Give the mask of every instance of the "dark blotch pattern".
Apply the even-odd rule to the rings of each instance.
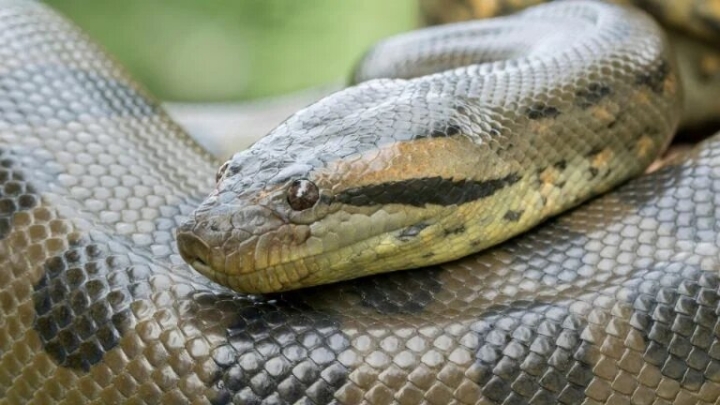
[[[464,225],[460,225],[453,228],[447,229],[444,230],[444,235],[447,236],[454,235],[458,235],[462,234],[466,232],[466,229]]]
[[[523,210],[517,211],[513,210],[509,210],[504,214],[503,218],[508,221],[513,222],[517,222],[521,217],[524,211]]]
[[[26,181],[25,174],[18,168],[18,164],[13,157],[12,153],[4,148],[0,148],[0,240],[8,236],[11,230],[13,215],[17,212],[32,209],[39,203],[39,196],[33,185]]]
[[[516,301],[507,305],[489,309],[486,314],[471,327],[481,344],[476,353],[476,362],[466,373],[481,389],[482,394],[492,403],[503,404],[574,404],[581,403],[585,398],[584,390],[593,378],[592,370],[597,349],[584,342],[581,336],[586,323],[583,319],[570,313],[566,307],[527,301]]]
[[[28,175],[53,186],[43,201],[47,211],[33,209],[33,222],[15,223],[10,237],[0,240],[0,252],[12,251],[12,260],[0,253],[1,290],[0,390],[9,402],[146,403],[217,403],[259,404],[392,403],[395,395],[407,395],[399,403],[476,403],[484,395],[487,403],[616,403],[717,403],[720,371],[717,280],[718,167],[719,144],[706,144],[697,155],[703,159],[656,172],[504,245],[440,268],[411,270],[276,296],[255,297],[232,294],[192,273],[178,260],[171,232],[210,188],[215,164],[159,112],[157,116],[140,95],[112,89],[116,70],[57,18],[45,15],[37,2],[18,2],[20,17],[5,9],[0,23],[1,64],[20,73],[3,76],[0,91],[10,99],[0,101],[1,134]],[[478,183],[432,180],[429,185],[459,201],[489,194],[518,176]],[[98,72],[88,76],[25,67],[28,60],[41,61],[45,54],[56,65],[82,66]],[[368,92],[353,100],[334,98],[329,113],[340,105],[367,113],[380,92]],[[54,214],[70,216],[82,236],[54,227]],[[281,143],[270,145],[282,153],[266,167],[293,155]],[[46,367],[48,355],[37,355],[37,339],[58,367]],[[401,126],[391,128],[408,137],[418,131]],[[439,108],[423,110],[415,105],[411,112],[423,117]],[[402,194],[388,185],[378,193]],[[326,146],[320,130],[312,140]],[[523,143],[515,142],[514,152],[522,153]],[[21,145],[41,146],[25,153]],[[358,151],[349,146],[337,155]],[[320,123],[334,122],[325,115]]]
[[[130,267],[126,258],[107,255],[101,247],[81,239],[75,239],[63,255],[50,258],[45,263],[43,276],[34,288],[33,298],[36,314],[34,327],[40,337],[46,352],[61,366],[87,371],[93,365],[101,362],[105,353],[117,346],[123,331],[129,327],[130,316],[129,307],[133,294],[128,289],[133,281],[149,277],[149,269],[138,266]]]
[[[359,206],[384,205],[391,204],[402,204],[420,207],[430,204],[446,206],[451,205],[458,205],[488,197],[498,191],[519,181],[521,177],[517,174],[511,174],[501,178],[483,181],[463,180],[456,181],[439,177],[413,179],[409,180],[377,184],[345,190],[334,197],[336,201],[345,204]]]
[[[581,89],[576,92],[576,105],[583,109],[586,109],[601,102],[601,101],[612,93],[611,89],[608,84],[600,83],[591,83],[585,89]]]
[[[591,158],[603,152],[603,147],[596,147],[592,149],[587,153],[585,155],[586,157]]]
[[[429,226],[429,223],[422,222],[417,224],[410,226],[402,230],[398,235],[398,239],[404,241],[408,241],[416,237],[421,231]]]
[[[631,304],[622,312],[615,311],[617,316],[627,317],[627,326],[616,330],[626,333],[624,345],[616,344],[614,351],[604,350],[606,356],[620,359],[619,367],[632,373],[640,372],[639,357],[659,371],[657,378],[661,375],[676,382],[680,388],[695,393],[706,383],[710,383],[704,389],[717,385],[711,382],[720,382],[720,352],[716,335],[718,324],[717,311],[720,300],[720,279],[715,271],[706,271],[693,264],[671,260],[654,266],[644,272],[637,271],[638,276],[626,282],[624,286]],[[647,379],[650,373],[640,373],[642,381]]]
[[[456,135],[462,133],[462,128],[455,124],[448,124],[442,127],[438,127],[427,134],[423,134],[416,136],[416,139],[448,137]]]
[[[354,280],[341,284],[342,293],[348,293],[359,297],[362,306],[373,310],[380,314],[411,314],[422,313],[435,299],[435,294],[441,291],[443,287],[441,274],[445,271],[437,265],[416,270],[396,272],[383,275],[372,276]]]
[[[307,403],[324,404],[332,402],[336,391],[346,383],[349,371],[338,359],[338,355],[348,348],[351,340],[339,330],[341,322],[337,315],[330,312],[316,310],[304,303],[300,295],[289,293],[268,301],[253,303],[228,300],[216,301],[216,297],[199,298],[206,308],[215,307],[228,314],[234,313],[235,320],[227,328],[227,341],[214,348],[211,353],[211,357],[218,369],[213,379],[214,393],[213,404],[246,404],[250,405]]]
[[[656,68],[647,72],[639,73],[636,78],[636,84],[647,86],[654,92],[658,94],[662,94],[665,80],[668,76],[671,69],[669,63],[663,60]]]
[[[530,107],[526,110],[526,115],[529,119],[533,120],[537,120],[547,118],[554,118],[560,115],[560,111],[556,107],[544,104],[539,103],[534,105]]]

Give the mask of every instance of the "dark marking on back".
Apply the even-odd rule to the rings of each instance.
[[[458,226],[450,229],[444,229],[444,236],[457,235],[462,234],[467,231],[466,230],[465,226],[461,224],[461,225]]]
[[[444,126],[439,126],[434,129],[428,133],[424,134],[420,134],[415,137],[415,139],[435,138],[448,137],[456,135],[462,133],[462,128],[455,124],[448,124]]]
[[[18,166],[16,159],[12,156],[10,151],[0,148],[0,240],[4,239],[10,234],[14,215],[18,212],[30,210],[39,204],[39,196],[37,190],[27,181],[24,173]]]
[[[422,313],[427,305],[431,304],[434,300],[434,294],[442,290],[443,286],[439,276],[444,270],[437,266],[372,276],[349,281],[341,287],[349,293],[360,296],[360,303],[363,307],[370,308],[381,314],[401,314],[406,313],[415,314]]]
[[[696,392],[705,381],[717,379],[720,366],[714,329],[718,321],[716,307],[720,299],[720,280],[715,271],[703,271],[698,265],[690,263],[681,259],[681,261],[660,262],[645,268],[634,277],[624,283],[623,288],[628,290],[632,312],[626,315],[633,332],[625,341],[631,347],[642,354],[642,360],[657,367],[662,375],[678,382],[682,388]]]
[[[597,348],[584,341],[581,336],[588,321],[569,312],[566,306],[527,301],[515,301],[502,306],[492,307],[470,327],[479,342],[474,364],[465,372],[465,376],[481,387],[483,396],[494,403],[534,403],[549,404],[564,403],[569,404],[582,403],[585,398],[584,390],[595,377],[592,370],[599,358]]]
[[[612,93],[611,89],[608,84],[600,83],[590,83],[587,88],[576,91],[576,95],[575,104],[582,109],[586,109],[600,103],[601,101]]]
[[[503,218],[508,221],[513,222],[517,222],[521,217],[524,212],[524,210],[515,211],[513,210],[508,210],[505,214]]]
[[[443,131],[442,131],[445,136],[451,136],[459,134],[463,131],[462,130],[460,126],[455,124],[448,124],[444,129]]]
[[[412,225],[401,230],[397,237],[400,241],[406,242],[416,237],[421,231],[429,226],[429,223],[421,222],[416,224]]]
[[[218,405],[234,404],[303,403],[303,400],[318,404],[331,403],[336,392],[346,383],[350,371],[337,359],[350,345],[350,339],[340,329],[342,319],[331,311],[315,309],[304,300],[307,290],[301,293],[293,292],[272,295],[255,299],[238,299],[233,296],[207,292],[194,299],[201,311],[212,312],[217,318],[219,310],[226,320],[227,340],[211,350],[210,356],[218,369],[214,374],[211,382],[214,393],[212,403]],[[198,313],[198,317],[203,317],[204,313]]]
[[[75,235],[70,235],[69,248],[64,254],[52,257],[45,262],[43,275],[34,288],[33,298],[36,315],[34,325],[45,351],[61,366],[87,372],[92,365],[100,363],[107,352],[117,346],[132,317],[129,306],[132,300],[128,286],[138,281],[136,277],[147,279],[150,275],[150,268],[130,267],[127,258],[106,255],[101,247]]]
[[[566,169],[567,167],[567,161],[563,159],[558,161],[553,164],[554,165],[552,166],[561,171]]]
[[[658,94],[662,94],[664,90],[664,82],[670,72],[670,66],[668,62],[663,59],[655,68],[649,71],[638,73],[636,77],[636,85],[643,85],[649,87],[654,92]]]
[[[591,178],[595,178],[599,173],[599,169],[595,167],[591,167],[590,166],[589,171]]]
[[[545,118],[554,118],[560,115],[560,111],[556,107],[547,105],[543,103],[537,103],[532,106],[527,108],[526,113],[527,117],[532,120],[537,120]]]
[[[365,206],[395,204],[401,204],[421,207],[430,204],[446,206],[453,205],[459,205],[491,196],[498,191],[518,182],[522,178],[516,172],[501,178],[481,181],[469,180],[455,180],[439,177],[421,178],[390,182],[347,189],[337,194],[334,199],[340,203],[357,206]]]
[[[592,157],[597,155],[603,152],[604,148],[602,147],[595,147],[589,152],[585,154],[585,157]]]

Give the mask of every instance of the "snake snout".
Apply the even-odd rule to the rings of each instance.
[[[212,271],[210,263],[211,255],[211,248],[200,238],[192,233],[178,233],[177,240],[179,251],[183,259],[199,272],[208,277]]]

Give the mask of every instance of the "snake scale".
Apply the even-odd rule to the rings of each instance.
[[[475,22],[424,30],[377,45],[354,73],[360,83],[300,111],[250,148],[235,155],[220,171],[217,189],[179,230],[178,240],[183,257],[204,275],[241,292],[266,293],[337,281],[375,273],[444,263],[496,244],[640,172],[660,153],[677,127],[681,100],[675,65],[659,27],[637,11],[576,2],[569,5],[546,5],[510,18]],[[409,81],[371,78],[416,78]]]
[[[719,403],[720,399],[719,278],[720,140],[713,136],[685,155],[523,235],[484,252],[448,263],[265,296],[239,294],[206,280],[182,260],[174,235],[214,186],[217,163],[164,114],[161,108],[94,44],[67,21],[36,1],[0,0],[0,348],[0,404],[50,403],[371,404],[555,404],[669,404]],[[653,23],[639,13],[585,1],[536,8],[519,18],[556,19],[587,29],[607,23],[615,29],[579,36],[573,44],[529,24],[509,33],[510,43],[485,56],[492,60],[516,58],[506,69],[531,69],[534,62],[521,58],[536,50],[541,65],[553,63],[542,55],[563,47],[569,77],[588,67],[590,79],[609,69],[613,81],[568,82],[546,99],[514,100],[523,120],[541,135],[561,119],[579,135],[587,125],[639,127],[641,136],[598,145],[566,139],[556,147],[578,147],[583,160],[560,162],[549,148],[541,151],[552,165],[531,168],[536,184],[548,183],[549,194],[536,198],[539,205],[551,203],[568,167],[587,182],[591,194],[611,186],[591,180],[642,171],[642,159],[668,142],[658,134],[673,130],[679,119],[675,68]],[[472,125],[499,133],[516,121],[498,119],[495,126],[467,118],[430,127],[402,127],[407,141],[454,143]],[[379,91],[387,102],[403,99],[403,81],[377,80],[337,94],[355,94],[351,100],[382,118],[388,112],[376,104]],[[416,117],[421,123],[436,123],[437,111],[459,113],[460,108],[439,97],[450,89],[432,83],[416,88],[431,107]],[[527,180],[530,174],[513,174],[497,164],[497,180],[460,197],[469,204]],[[305,111],[326,111],[320,124],[313,113],[286,122],[310,132],[339,112],[337,95]],[[323,199],[308,183],[292,181],[297,172],[289,171],[291,205],[304,208]],[[617,63],[574,64],[590,55],[582,49],[594,46]],[[304,147],[275,141],[264,146],[267,156]],[[527,84],[537,97],[549,77],[538,71]],[[337,201],[355,202],[361,211],[372,205],[356,191]],[[347,156],[362,146],[347,139],[347,149],[329,150],[334,157]],[[508,205],[500,217],[512,224],[524,215]],[[410,240],[432,226],[411,226],[401,237]],[[458,97],[475,94],[470,81],[454,87]],[[635,164],[612,165],[618,153],[633,155]],[[383,66],[384,57],[357,71],[360,77]],[[446,201],[459,196],[439,182],[447,194],[432,201]],[[515,32],[539,34],[530,43]],[[633,47],[629,42],[644,38],[644,47]],[[364,196],[379,202],[383,192]],[[403,197],[409,207],[415,202],[412,195]],[[587,123],[572,120],[587,113]],[[605,48],[609,41],[627,46]],[[363,120],[354,120],[362,136]],[[259,167],[255,178],[269,175]],[[327,128],[312,133],[321,139]]]

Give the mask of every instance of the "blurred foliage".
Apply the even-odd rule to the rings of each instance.
[[[390,34],[411,29],[417,25],[417,0],[217,0],[213,1],[191,0],[45,0],[63,12],[88,32],[114,55],[142,82],[161,99],[179,101],[229,101],[275,95],[325,83],[343,81],[348,77],[353,65],[373,42]]]

